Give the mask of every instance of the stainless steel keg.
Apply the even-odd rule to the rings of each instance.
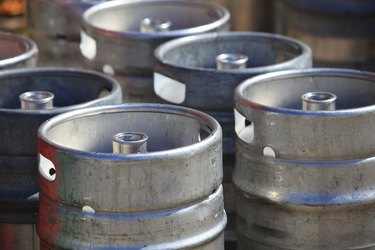
[[[274,4],[275,1],[271,0],[209,0],[205,0],[208,1],[215,2],[224,6],[230,11],[231,15],[231,26],[232,30],[237,31],[254,31],[269,32],[273,31]]]
[[[29,0],[27,3],[28,30],[30,37],[36,41],[40,49],[40,59],[39,64],[45,66],[69,66],[82,67],[79,49],[81,17],[82,13],[88,8],[96,4],[106,1],[107,0]]]
[[[236,89],[235,96],[237,144],[236,163],[233,180],[237,189],[236,198],[237,211],[238,249],[373,249],[375,245],[374,234],[375,230],[374,173],[374,140],[375,108],[374,104],[375,88],[375,74],[358,71],[337,69],[313,69],[288,71],[263,75],[245,81]]]
[[[215,33],[198,35],[174,40],[159,46],[155,52],[156,58],[154,84],[155,91],[160,97],[169,102],[195,108],[207,112],[217,119],[223,128],[224,140],[224,178],[225,204],[229,222],[227,231],[228,241],[234,241],[235,236],[234,227],[230,227],[234,219],[235,206],[234,201],[234,194],[231,182],[231,178],[234,165],[235,139],[233,107],[233,96],[236,86],[242,81],[251,77],[264,73],[289,69],[301,69],[311,67],[311,51],[308,46],[298,41],[282,36],[263,33],[246,33]]]
[[[375,69],[375,9],[375,4],[373,0],[343,0],[339,1],[323,0],[284,0],[279,3],[278,13],[277,30],[283,34],[303,41],[312,47],[313,53],[314,65],[322,67],[338,67],[353,68],[374,71]]]
[[[69,111],[86,107],[99,106],[109,104],[116,104],[121,102],[121,91],[117,82],[103,75],[93,72],[69,69],[47,68],[40,68],[36,69],[9,70],[0,72],[0,129],[1,133],[0,148],[0,243],[1,249],[10,250],[38,249],[38,238],[33,234],[35,222],[37,218],[39,185],[37,176],[38,172],[38,165],[36,145],[37,129],[44,121],[58,114]]]
[[[222,177],[222,133],[219,125],[214,119],[203,113],[190,109],[175,106],[152,104],[129,104],[127,105],[85,109],[64,114],[50,120],[40,127],[38,139],[40,183],[40,214],[37,227],[42,249],[203,249],[208,250],[224,249],[223,232],[226,222],[221,185]]]
[[[153,91],[152,83],[154,49],[159,45],[174,38],[202,33],[227,30],[230,16],[228,11],[219,5],[212,3],[184,0],[180,1],[172,0],[128,0],[126,1],[116,1],[99,4],[86,11],[83,16],[83,24],[81,34],[81,52],[85,60],[85,64],[89,68],[104,72],[117,78],[123,87],[123,96],[127,98],[127,102],[160,102]]]
[[[38,51],[36,44],[30,39],[13,34],[10,33],[0,32],[0,70],[5,69],[17,68],[26,67],[31,67],[35,66],[37,61]]]

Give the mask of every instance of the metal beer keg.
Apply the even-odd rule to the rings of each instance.
[[[27,3],[28,32],[30,37],[37,42],[40,52],[40,56],[39,65],[46,66],[82,67],[82,63],[79,49],[81,17],[83,12],[90,7],[96,4],[106,1],[107,0],[28,0]]]
[[[219,124],[210,116],[195,110],[175,106],[152,104],[129,104],[73,111],[56,117],[43,124],[39,131],[39,166],[41,190],[40,214],[37,227],[42,249],[168,249],[224,250],[223,232],[226,222],[226,215],[223,207],[222,180],[222,134]]]
[[[357,69],[375,71],[375,2],[372,0],[342,0],[338,1],[326,0],[284,0],[277,3],[281,5],[277,10],[277,30],[282,34],[299,39],[307,44],[312,48],[313,52],[314,65],[320,67],[332,67]]]
[[[118,79],[123,89],[123,95],[127,102],[160,102],[153,90],[153,57],[154,49],[159,45],[174,38],[203,33],[228,30],[229,26],[229,12],[218,4],[185,0],[180,1],[172,0],[133,0],[131,1],[115,1],[96,5],[85,12],[83,16],[83,24],[81,34],[81,52],[85,60],[86,67],[106,73]]]
[[[231,181],[234,164],[235,140],[233,106],[233,96],[236,86],[242,81],[251,77],[264,73],[289,69],[301,69],[311,67],[311,51],[308,46],[296,40],[282,36],[263,33],[249,33],[233,32],[231,33],[215,33],[198,35],[174,40],[161,45],[155,52],[156,58],[154,84],[155,92],[163,99],[169,102],[198,109],[207,112],[220,122],[223,129],[224,176],[225,208],[228,215],[228,225],[226,231],[226,245],[233,245],[235,241],[235,229],[234,220],[235,204],[234,193]]]
[[[375,229],[375,202],[374,198],[375,160],[374,136],[373,132],[375,125],[375,74],[352,70],[334,69],[313,69],[278,72],[259,76],[245,81],[236,89],[235,97],[237,144],[236,163],[233,180],[236,187],[238,250],[249,249],[373,249],[375,245],[374,235]]]
[[[39,249],[38,239],[35,233],[35,223],[37,219],[39,186],[37,177],[38,171],[38,165],[36,145],[37,131],[39,126],[46,120],[58,114],[77,109],[108,104],[117,104],[121,102],[121,91],[117,82],[103,75],[93,72],[69,69],[47,68],[39,68],[35,69],[26,69],[8,70],[0,72],[0,131],[1,135],[0,146],[0,245],[3,250],[34,250]]]

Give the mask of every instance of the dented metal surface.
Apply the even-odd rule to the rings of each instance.
[[[116,104],[121,102],[121,91],[117,82],[103,75],[93,72],[69,69],[47,68],[38,68],[36,69],[25,69],[2,71],[0,75],[0,129],[1,133],[0,150],[0,231],[5,233],[4,228],[9,228],[5,231],[13,230],[16,235],[19,227],[14,224],[35,224],[37,215],[38,203],[38,193],[39,189],[37,175],[37,167],[36,140],[38,127],[46,120],[58,114],[80,108],[110,104]],[[41,90],[55,93],[55,105],[53,109],[35,110],[22,110],[19,95],[30,90]],[[9,241],[10,236],[0,235],[0,245],[7,244],[13,249],[21,249],[16,246],[21,242],[16,237],[14,241]],[[26,242],[31,242],[35,236],[23,239]],[[15,228],[9,229],[13,224]],[[104,93],[104,96],[99,96]]]
[[[41,195],[40,216],[38,222],[38,232],[42,242],[42,249],[136,249],[141,247],[145,249],[224,249],[223,232],[226,222],[222,193],[222,165],[221,130],[219,124],[206,114],[189,109],[166,105],[134,104],[81,110],[58,116],[45,123],[39,130],[39,146]],[[147,134],[147,151],[133,154],[120,154],[112,152],[112,137],[120,132],[137,131]]]
[[[375,90],[374,86],[375,74],[351,70],[329,69],[312,69],[306,70],[272,73],[247,80],[238,87],[235,94],[237,145],[236,163],[233,180],[237,189],[237,204],[238,249],[315,249],[372,249],[375,245],[373,237],[375,229],[373,222],[375,218],[374,183],[374,138],[373,133],[375,121]],[[301,96],[310,92],[324,92],[336,94],[336,110],[303,110]]]
[[[13,34],[10,33],[0,32],[0,70],[16,68],[21,68],[32,67],[36,66],[38,54],[38,49],[34,41],[30,40],[30,39]]]
[[[219,5],[213,3],[184,0],[180,1],[172,0],[148,0],[144,1],[138,0],[126,1],[114,1],[97,5],[89,9],[84,13],[81,34],[81,52],[84,58],[86,67],[107,73],[108,69],[110,75],[122,77],[134,77],[138,83],[144,77],[152,78],[154,60],[153,56],[154,50],[157,46],[169,40],[179,37],[203,33],[228,30],[230,16],[228,11]],[[144,32],[143,23],[145,19],[165,20],[171,24],[167,30],[161,30],[157,32]],[[155,101],[146,94],[153,92],[152,84],[145,81],[142,88],[145,93],[142,102]],[[135,92],[131,86],[138,84],[128,82],[124,84],[124,95]],[[125,100],[131,102],[138,100]],[[157,95],[153,94],[154,100]]]

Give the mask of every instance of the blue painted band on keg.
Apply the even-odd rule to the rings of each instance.
[[[306,9],[314,11],[324,12],[334,14],[346,14],[363,15],[373,13],[375,13],[375,0],[287,0],[289,4],[295,5],[295,6]]]

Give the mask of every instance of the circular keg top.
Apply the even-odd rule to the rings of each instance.
[[[209,195],[220,186],[223,178],[222,167],[222,132],[218,122],[211,117],[204,113],[183,107],[155,104],[125,104],[127,105],[110,106],[78,110],[63,114],[50,119],[41,126],[38,133],[38,139],[40,163],[39,168],[41,175],[41,194],[45,195],[54,200],[70,206],[82,207],[89,206],[96,211],[109,211],[136,212],[149,211],[179,207],[198,201]],[[147,136],[147,151],[128,154],[113,152],[112,141],[115,135],[127,132],[140,132]],[[50,176],[49,169],[56,169],[56,176]],[[68,179],[75,180],[85,179],[85,181],[64,182]]]
[[[216,58],[222,54],[236,54],[246,56],[249,58],[246,69],[228,69],[220,70],[220,74],[230,73],[231,74],[259,74],[273,71],[286,69],[302,59],[311,56],[311,49],[303,43],[297,40],[284,36],[264,33],[252,32],[225,32],[217,33],[203,34],[180,38],[165,43],[159,46],[155,52],[155,56],[158,61],[166,67],[168,66],[180,69],[186,69],[200,71],[217,71],[216,62]]]
[[[186,108],[168,105],[130,104],[124,105],[87,109],[68,113],[49,120],[40,128],[39,136],[44,140],[58,148],[69,151],[79,151],[96,158],[99,155],[116,158],[126,158],[131,157],[140,158],[145,157],[140,155],[150,155],[159,153],[165,157],[173,157],[176,155],[190,153],[207,145],[218,139],[221,135],[221,129],[217,122],[209,116],[201,112]],[[112,138],[132,133],[133,135],[135,130],[139,138],[138,142],[147,140],[147,152],[141,152],[138,154],[113,154],[112,145]],[[74,139],[79,134],[79,140]]]
[[[310,68],[312,61],[310,48],[302,42],[283,36],[265,33],[247,32],[223,32],[197,35],[176,39],[160,45],[155,51],[156,61],[154,67],[154,87],[156,94],[167,101],[202,110],[211,111],[232,111],[234,90],[240,82],[253,76],[270,72],[291,69]],[[240,67],[225,66],[216,60],[228,54],[240,56]],[[179,90],[182,85],[184,92]],[[246,56],[249,60],[243,60]],[[171,84],[176,82],[181,84]]]
[[[38,50],[36,44],[31,40],[27,38],[8,33],[0,32],[0,68],[6,68],[11,67],[29,59],[37,54]]]
[[[180,1],[172,0],[156,0],[158,1],[147,0],[143,1],[139,0],[125,1],[112,1],[105,3],[99,4],[89,9],[84,13],[83,18],[84,24],[93,29],[111,36],[119,36],[141,38],[164,37],[184,36],[214,30],[228,22],[230,15],[228,11],[219,5],[212,3],[197,2],[184,0]],[[160,32],[142,32],[141,27],[144,23],[144,19],[155,20],[167,20],[167,23],[170,23],[168,29],[161,29]]]
[[[235,108],[237,112],[236,129],[237,134],[248,150],[262,154],[265,147],[272,149],[275,158],[289,160],[312,161],[341,161],[361,159],[375,156],[373,129],[375,122],[375,73],[341,69],[318,69],[294,70],[265,74],[245,81],[238,86],[234,96]],[[317,99],[319,92],[323,92],[322,96],[330,103],[335,104],[335,109],[326,106],[321,102],[315,107],[302,108],[305,106],[302,96],[312,94]],[[250,126],[246,125],[245,120],[250,121]],[[314,100],[315,104],[320,100]]]
[[[283,114],[289,114],[313,116],[326,116],[349,115],[352,113],[375,111],[375,73],[350,70],[334,69],[308,69],[306,70],[295,70],[271,73],[255,77],[245,81],[236,89],[235,98],[250,107],[262,110]],[[336,96],[336,110],[303,110],[301,96],[311,92],[323,92],[328,93],[331,97]]]
[[[121,100],[121,91],[118,83],[114,80],[102,74],[91,71],[63,68],[36,68],[34,69],[19,69],[4,71],[0,73],[0,87],[2,91],[0,91],[0,113],[12,113],[27,114],[31,115],[38,114],[54,115],[76,109],[114,103],[112,100]],[[54,95],[53,103],[54,107],[50,109],[31,110],[21,109],[21,105],[19,99],[20,95],[31,92],[41,92],[48,92]]]

